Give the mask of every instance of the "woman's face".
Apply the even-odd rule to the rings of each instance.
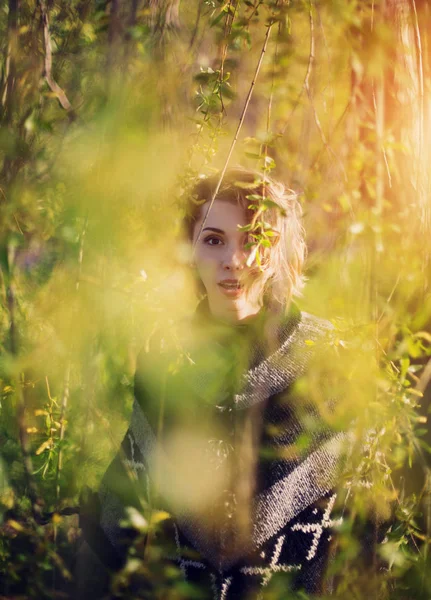
[[[216,200],[211,209],[200,237],[195,247],[194,262],[199,276],[206,290],[211,312],[216,317],[229,322],[240,321],[257,313],[261,307],[261,303],[250,299],[248,291],[251,279],[250,268],[245,265],[251,249],[244,249],[247,242],[247,234],[238,230],[238,225],[243,226],[247,224],[245,211],[236,204],[221,200]],[[193,235],[193,243],[195,243],[209,203],[208,202],[201,207],[200,217],[195,224]]]

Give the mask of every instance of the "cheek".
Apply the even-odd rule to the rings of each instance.
[[[205,285],[210,284],[215,276],[218,266],[219,261],[215,255],[217,253],[209,251],[205,247],[196,252],[195,258],[195,262],[197,273]]]

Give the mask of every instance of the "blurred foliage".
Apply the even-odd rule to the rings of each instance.
[[[308,284],[300,304],[303,309],[333,321],[336,365],[320,358],[301,392],[317,399],[330,393],[339,399],[333,418],[337,429],[356,428],[344,489],[350,505],[340,532],[339,550],[335,563],[335,597],[430,598],[431,592],[429,549],[431,520],[430,437],[427,421],[430,406],[431,300],[429,285],[431,102],[431,7],[428,0],[329,0],[199,0],[181,3],[177,0],[5,0],[0,6],[0,395],[1,409],[0,434],[0,593],[7,597],[57,597],[68,593],[79,532],[77,518],[62,509],[76,506],[84,483],[95,488],[119,445],[130,416],[136,355],[159,328],[169,337],[172,327],[196,306],[188,267],[189,249],[179,241],[183,199],[195,177],[222,168],[231,149],[230,165],[238,163],[275,175],[301,194],[309,245]],[[193,597],[173,565],[165,581],[157,567],[157,551],[154,547],[151,571],[134,557],[112,583],[118,596],[125,592],[130,576],[145,577],[154,597]],[[370,558],[357,543],[369,520],[379,522],[383,541]],[[284,598],[282,578],[273,580],[267,598]],[[256,240],[264,246],[265,228]]]

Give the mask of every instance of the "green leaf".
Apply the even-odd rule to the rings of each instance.
[[[263,197],[261,195],[255,194],[251,194],[246,196],[246,199],[250,200],[254,200],[258,202],[263,201]]]
[[[263,201],[263,205],[267,208],[280,208],[278,204],[271,199],[269,198],[265,198]]]
[[[422,439],[418,439],[417,441],[420,446],[426,451],[431,454],[431,447],[426,441]]]
[[[219,24],[225,16],[226,14],[226,12],[222,9],[221,13],[216,17],[214,19],[210,21],[210,27],[213,27]]]
[[[259,246],[260,245],[256,246],[256,261],[258,266],[261,267],[261,257],[259,251],[258,253]]]

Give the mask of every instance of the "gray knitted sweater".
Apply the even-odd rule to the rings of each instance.
[[[335,487],[345,436],[326,425],[317,407],[305,400],[297,385],[319,351],[326,351],[330,324],[293,307],[288,316],[270,324],[265,314],[246,326],[220,329],[210,316],[204,302],[189,327],[186,344],[163,351],[141,353],[136,374],[133,414],[120,451],[105,475],[97,497],[98,512],[83,520],[88,541],[110,567],[123,562],[129,541],[120,526],[126,506],[145,507],[147,517],[151,510],[165,510],[170,515],[155,541],[165,548],[166,561],[177,565],[186,581],[199,589],[200,596],[222,600],[265,597],[265,591],[276,583],[286,589],[301,589],[314,594],[331,591],[324,577],[332,550],[331,537],[341,518],[334,515]],[[194,447],[180,457],[182,438],[177,435],[185,430],[200,432]]]

